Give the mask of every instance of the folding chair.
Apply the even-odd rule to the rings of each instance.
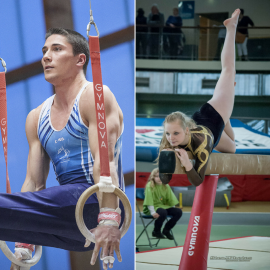
[[[152,250],[153,247],[157,247],[158,244],[161,239],[153,238],[154,237],[149,237],[149,233],[147,231],[147,227],[156,219],[151,215],[146,215],[142,213],[141,212],[138,205],[137,200],[138,199],[144,200],[145,195],[144,194],[144,189],[142,188],[136,188],[136,205],[138,210],[139,216],[141,220],[143,225],[143,229],[141,233],[139,235],[136,240],[136,246],[150,246]],[[145,232],[149,243],[148,245],[137,245],[137,242],[144,232]],[[173,236],[175,245],[178,246],[178,245],[173,234],[172,230],[170,231]],[[145,223],[143,219],[150,220],[148,223]],[[154,244],[150,241],[152,241],[155,240],[157,241]],[[172,218],[168,214],[167,219],[168,222],[168,218]]]

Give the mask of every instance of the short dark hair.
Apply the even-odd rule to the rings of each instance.
[[[143,16],[145,12],[144,11],[142,8],[139,8],[137,11],[139,16]]]
[[[244,9],[240,9],[241,14],[244,15]]]
[[[46,39],[52,35],[54,34],[66,36],[68,43],[70,43],[72,45],[73,51],[74,56],[79,54],[82,53],[86,55],[86,61],[83,67],[84,74],[86,75],[87,68],[89,61],[90,55],[89,50],[89,46],[87,40],[82,35],[75,31],[69,29],[59,28],[51,28],[46,32],[45,39]]]

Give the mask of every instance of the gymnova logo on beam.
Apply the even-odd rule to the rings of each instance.
[[[191,237],[190,242],[188,254],[189,256],[193,256],[194,254],[194,252],[196,241],[198,229],[199,224],[200,216],[195,216],[194,220],[194,224],[193,224]]]

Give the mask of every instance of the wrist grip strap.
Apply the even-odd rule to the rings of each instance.
[[[107,211],[99,213],[98,218],[98,223],[102,220],[113,220],[117,222],[119,227],[121,221],[121,217],[119,213],[111,211]]]
[[[17,242],[15,242],[15,248],[27,248],[33,252],[35,248],[35,245],[23,243]]]

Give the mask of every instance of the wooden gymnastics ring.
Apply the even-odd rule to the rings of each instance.
[[[86,239],[91,241],[95,243],[95,239],[93,234],[88,230],[85,224],[83,217],[83,209],[86,202],[89,197],[94,193],[98,191],[99,191],[99,183],[97,184],[92,186],[83,192],[78,201],[76,206],[75,215],[77,225],[79,229]],[[117,196],[119,197],[123,204],[125,212],[125,216],[124,221],[120,229],[121,234],[121,238],[125,235],[127,231],[130,226],[132,217],[132,211],[130,203],[126,195],[122,190],[117,187],[116,186],[113,193]]]
[[[7,245],[5,241],[0,241],[0,247],[5,255],[10,261],[19,266],[28,269],[36,264],[37,264],[41,257],[42,253],[42,246],[35,246],[35,254],[33,258],[28,260],[23,260],[21,261],[17,260],[15,256],[11,251]]]

